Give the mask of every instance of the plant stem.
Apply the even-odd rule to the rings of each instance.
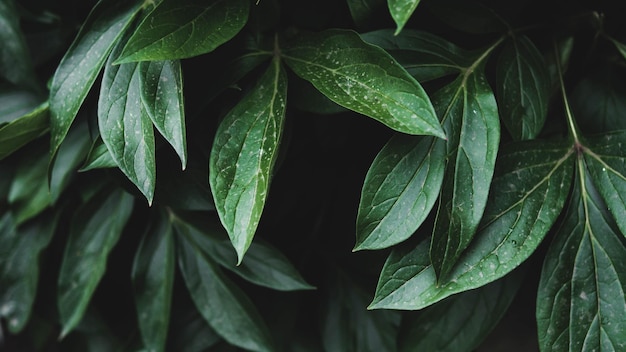
[[[557,75],[559,80],[559,84],[562,95],[563,101],[565,107],[566,117],[568,124],[569,129],[576,145],[580,145],[580,140],[578,134],[577,126],[576,126],[567,96],[563,79],[563,74],[560,61],[560,57],[556,43],[553,43],[554,52],[556,65],[557,69]]]

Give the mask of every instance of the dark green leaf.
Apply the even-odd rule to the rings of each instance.
[[[217,266],[182,236],[180,236],[178,257],[181,272],[195,305],[205,319],[216,332],[231,344],[253,351],[273,351],[271,337],[260,315],[250,300],[242,291],[223,275]]]
[[[21,159],[17,167],[8,195],[7,200],[13,210],[16,223],[20,224],[39,214],[51,204],[51,199],[48,187],[47,178],[47,172],[48,158],[46,154],[42,152],[40,153],[33,153]]]
[[[0,43],[3,43],[0,47],[0,76],[2,76],[12,83],[35,90],[39,88],[32,64],[30,54],[20,27],[19,16],[13,0],[0,1]]]
[[[168,345],[171,351],[186,352],[207,352],[214,345],[222,339],[207,323],[195,308],[183,312],[173,309],[172,314],[172,321],[170,334],[168,337]]]
[[[380,16],[381,10],[384,11],[385,10],[386,0],[346,0],[353,20],[357,26],[361,28],[370,26],[376,18]]]
[[[119,238],[132,210],[133,204],[133,197],[119,189],[92,198],[83,208],[81,208],[72,219],[69,237],[65,250],[58,282],[58,306],[62,328],[61,337],[67,335],[81,320],[89,302],[96,288],[106,269],[107,257]]]
[[[537,295],[537,317],[539,344],[542,350],[559,351],[623,351],[626,347],[626,336],[622,328],[626,325],[626,302],[625,298],[626,276],[626,249],[620,239],[613,222],[589,177],[583,161],[579,159],[575,185],[564,221],[557,232],[545,258]]]
[[[494,11],[486,6],[486,3],[474,0],[440,0],[428,3],[430,12],[434,17],[455,29],[474,34],[497,33],[502,33],[508,30],[506,23],[504,23],[502,18]],[[506,2],[508,8],[515,8],[518,3],[510,2]],[[492,2],[491,6],[497,5],[497,2]],[[524,1],[520,1],[519,4],[524,4]]]
[[[412,77],[388,54],[378,47],[363,42],[356,32],[345,30],[329,30],[316,34],[304,34],[298,37],[293,44],[283,50],[283,55],[290,68],[301,77],[310,82],[321,92],[339,105],[371,117],[398,131],[411,134],[425,134],[445,138],[445,134],[440,126],[429,98],[418,82]]]
[[[514,36],[505,46],[500,56],[497,67],[497,93],[499,97],[499,107],[503,122],[515,140],[523,140],[535,138],[541,130],[546,118],[551,85],[549,72],[541,54],[532,42],[526,36]]]
[[[0,161],[19,149],[31,141],[39,137],[49,130],[49,123],[48,104],[44,103],[29,113],[20,117],[5,125],[0,125]]]
[[[86,122],[82,122],[70,130],[65,140],[61,145],[58,151],[58,154],[53,163],[50,179],[50,197],[53,204],[57,201],[61,193],[67,186],[88,153],[91,140]]]
[[[226,229],[237,253],[239,263],[243,258],[244,254],[249,247],[259,222],[268,192],[273,167],[278,153],[283,127],[286,103],[287,85],[286,75],[278,58],[276,58],[254,88],[230,111],[218,127],[211,152],[209,171],[209,181],[214,197],[216,208],[222,223]]]
[[[228,87],[233,87],[244,77],[264,62],[268,61],[272,57],[272,53],[263,51],[254,51],[240,56],[223,65],[213,67],[211,84],[206,88],[207,92],[206,97],[208,102],[212,100]]]
[[[390,13],[395,22],[397,26],[395,33],[395,35],[399,34],[419,4],[420,0],[387,0]]]
[[[198,155],[190,155],[188,167],[183,171],[174,167],[169,167],[161,169],[157,181],[155,197],[154,199],[155,203],[175,209],[186,210],[215,211],[215,206],[213,202],[213,197],[208,182],[208,170],[205,158]]]
[[[42,104],[42,99],[35,94],[29,91],[16,88],[15,86],[9,85],[2,85],[0,88],[0,128],[3,124],[11,122],[18,118],[30,113]]]
[[[412,235],[426,218],[438,197],[443,178],[446,154],[444,144],[436,142],[435,138],[400,135],[396,135],[386,144],[376,157],[366,176],[361,194],[356,226],[357,236],[355,250],[385,248],[403,241]]]
[[[110,168],[117,167],[117,165],[111,154],[104,143],[100,137],[93,143],[83,165],[79,171],[83,172],[86,171],[99,168]]]
[[[48,245],[54,233],[58,217],[49,214],[18,228],[16,228],[10,213],[6,213],[0,220],[0,316],[7,319],[9,331],[14,334],[19,333],[28,321],[30,317],[37,290],[39,275],[39,255]]]
[[[494,178],[489,202],[477,234],[470,246],[461,257],[451,274],[448,282],[438,284],[428,253],[428,241],[423,241],[415,248],[399,248],[392,252],[382,270],[375,297],[369,308],[421,309],[453,294],[482,286],[504,276],[523,262],[532,254],[556,220],[568,195],[573,169],[573,151],[570,146],[560,143],[533,142],[514,145],[503,151],[499,161],[498,175]]]
[[[170,319],[170,310],[174,278],[175,260],[175,254],[172,225],[166,214],[160,214],[157,220],[153,223],[145,234],[135,257],[132,272],[132,278],[139,325],[144,346],[149,351],[164,351]]]
[[[107,57],[115,44],[140,8],[138,1],[126,1],[122,2],[101,0],[93,9],[78,35],[64,56],[54,75],[50,89],[51,153],[53,157],[65,137],[81,105],[103,66]]]
[[[461,77],[435,94],[433,100],[445,130],[449,138],[446,142],[448,158],[432,240],[430,253],[434,268],[440,281],[446,281],[446,276],[453,268],[464,249],[468,246],[474,235],[485,208],[493,174],[500,138],[500,127],[496,102],[485,76],[479,69]]]
[[[182,75],[180,61],[176,60],[174,61],[157,61],[143,62],[139,64],[141,90],[141,97],[148,114],[154,125],[176,151],[180,158],[183,170],[187,163],[187,152],[184,109],[183,102],[183,88]]]
[[[192,57],[210,52],[236,35],[247,22],[249,9],[249,0],[212,0],[201,2],[190,0],[164,0],[144,19],[131,37],[117,60],[116,64],[127,62],[140,61],[172,60]]]

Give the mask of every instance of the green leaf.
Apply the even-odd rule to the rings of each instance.
[[[98,123],[101,137],[116,164],[120,169],[138,188],[148,200],[148,204],[152,203],[156,181],[154,134],[153,124],[141,100],[141,83],[140,76],[146,72],[141,70],[142,66],[136,63],[113,65],[111,61],[114,55],[112,54],[105,68],[98,104]]]
[[[438,284],[429,256],[428,241],[423,241],[414,248],[401,247],[392,251],[381,272],[374,299],[369,308],[374,309],[421,309],[453,294],[479,287],[503,277],[526,260],[535,250],[557,219],[568,195],[573,169],[573,149],[565,143],[525,142],[512,145],[501,152],[497,174],[493,181],[490,199],[477,234],[452,271],[447,282]]]
[[[421,137],[402,135],[396,135],[387,143],[375,158],[366,176],[361,194],[356,226],[357,234],[355,250],[385,248],[403,241],[412,235],[428,215],[438,197],[443,178],[446,154],[444,143],[439,143],[432,137]]]
[[[445,281],[463,251],[469,244],[473,238],[485,208],[493,174],[500,138],[500,127],[496,102],[485,76],[478,67],[477,71],[469,72],[466,76],[462,76],[436,93],[433,100],[445,130],[449,138],[446,143],[448,158],[432,240],[430,254],[435,270],[440,281]]]
[[[192,57],[210,52],[231,39],[240,31],[247,22],[249,9],[249,0],[210,0],[202,2],[190,0],[164,0],[144,19],[133,34],[117,59],[115,64],[139,61],[172,60]]]
[[[64,56],[56,71],[51,84],[50,91],[51,146],[50,152],[53,157],[67,133],[81,105],[103,66],[113,47],[128,26],[140,7],[138,1],[126,1],[122,2],[101,0],[93,9],[81,29],[78,35]]]
[[[419,4],[420,0],[388,0],[388,7],[391,15],[395,22],[397,26],[395,33],[395,35],[399,34]]]
[[[86,171],[99,168],[110,168],[117,167],[117,165],[111,154],[104,143],[101,138],[97,138],[92,145],[83,165],[79,171],[83,172]]]
[[[172,225],[165,213],[160,216],[154,221],[144,235],[134,260],[132,272],[132,278],[139,325],[144,346],[149,351],[165,351],[166,341],[170,319],[170,310],[174,278],[175,262],[175,254]]]
[[[375,19],[380,16],[381,10],[385,10],[386,0],[347,0],[347,4],[349,8],[351,16],[354,22],[357,26],[361,28],[371,26]]]
[[[542,350],[597,351],[623,351],[626,347],[626,335],[622,332],[626,322],[626,304],[624,288],[626,287],[626,250],[603,203],[594,187],[586,170],[583,160],[579,159],[575,185],[565,217],[561,226],[558,230],[545,258],[537,295],[537,317],[539,344]]]
[[[168,346],[172,351],[187,352],[203,352],[210,351],[210,347],[223,339],[213,330],[194,307],[191,309],[184,311],[172,309],[172,319],[171,330],[168,337],[169,341]]]
[[[445,134],[440,126],[429,98],[419,83],[412,77],[388,54],[380,48],[364,42],[357,33],[347,30],[327,30],[316,34],[304,34],[298,37],[292,45],[283,50],[283,55],[288,65],[297,75],[310,82],[321,92],[333,101],[342,106],[373,118],[395,130],[410,134],[425,134],[445,138]]]
[[[58,217],[50,214],[44,215],[36,221],[30,222],[17,229],[9,212],[0,219],[0,317],[6,318],[10,332],[16,334],[21,331],[29,320],[35,299],[39,277],[39,257],[42,251],[48,246],[55,230]]]
[[[618,51],[622,56],[625,60],[626,58],[626,45],[612,38],[609,38],[610,40],[615,46]]]
[[[27,90],[20,89],[11,85],[0,85],[0,128],[6,123],[9,123],[37,109],[42,103],[42,99],[35,94]]]
[[[20,27],[20,17],[13,1],[13,0],[0,1],[0,34],[0,42],[3,44],[0,47],[0,74],[10,82],[36,91],[39,89],[32,63],[30,54]]]
[[[20,117],[5,125],[0,125],[0,161],[28,143],[44,134],[49,128],[48,104],[44,103],[32,111]]]
[[[236,251],[240,263],[251,242],[259,222],[266,199],[283,129],[286,103],[287,79],[279,59],[275,58],[252,91],[241,100],[227,115],[218,127],[210,155],[209,180],[218,214],[223,225],[226,229]]]
[[[132,210],[133,204],[133,197],[118,188],[111,192],[105,192],[95,197],[75,214],[71,223],[69,238],[65,250],[58,280],[58,306],[62,328],[61,337],[67,335],[81,321],[92,295],[105,272],[108,255],[117,242]]]
[[[178,257],[180,268],[187,287],[198,310],[213,329],[228,342],[239,347],[255,351],[269,351],[273,350],[271,338],[269,332],[260,315],[250,300],[240,289],[224,276],[217,266],[182,236],[180,236]]]
[[[467,352],[474,351],[483,340],[497,324],[506,312],[513,300],[522,282],[522,276],[516,272],[488,285],[453,296],[428,308],[413,321],[409,323],[404,333],[399,336],[399,351],[406,352],[432,351],[445,352]]]
[[[20,224],[36,216],[50,206],[51,200],[47,182],[47,171],[48,159],[45,152],[42,149],[40,153],[35,152],[26,156],[20,160],[14,175],[7,199],[13,211],[16,223]]]
[[[63,191],[69,184],[72,178],[88,153],[91,140],[88,128],[86,121],[80,121],[82,122],[70,130],[65,140],[61,145],[58,151],[58,154],[53,163],[51,171],[49,185],[51,201],[55,203]]]
[[[530,39],[524,36],[514,36],[505,46],[500,56],[497,66],[497,90],[500,114],[505,125],[515,140],[534,139],[541,131],[547,115],[551,85],[549,72],[541,54]]]
[[[603,199],[612,215],[622,234],[626,236],[626,154],[623,147],[626,146],[626,131],[621,131],[615,133],[603,135],[589,140],[588,144],[589,148],[584,150],[584,156],[587,167],[595,187],[602,196]]]

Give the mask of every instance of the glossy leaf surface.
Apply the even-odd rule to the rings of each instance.
[[[399,34],[417,7],[421,0],[387,0],[390,13],[395,22],[397,26],[395,33],[396,35]]]
[[[395,130],[410,134],[425,134],[445,138],[445,134],[440,126],[429,98],[419,83],[412,77],[388,54],[384,50],[364,42],[355,32],[344,30],[328,30],[320,33],[300,35],[293,44],[283,50],[283,55],[288,65],[297,75],[310,82],[321,92],[337,104],[375,119]]]
[[[223,225],[226,229],[237,254],[239,263],[242,259],[251,242],[259,222],[269,188],[273,168],[278,151],[283,128],[286,104],[287,84],[286,74],[278,59],[274,59],[255,87],[230,111],[218,127],[211,151],[209,170],[209,180],[218,214]]]
[[[143,61],[172,60],[192,57],[210,52],[236,35],[247,22],[250,1],[244,0],[210,0],[202,2],[187,0],[182,1],[174,0],[163,0],[141,23],[135,31],[124,48],[116,63]]]
[[[48,104],[44,103],[31,112],[16,119],[9,123],[4,125],[0,125],[0,161],[31,141],[39,137],[49,130],[49,123]]]

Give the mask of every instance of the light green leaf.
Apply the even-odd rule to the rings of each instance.
[[[120,169],[138,188],[148,200],[148,204],[152,203],[156,181],[155,149],[154,142],[154,131],[152,122],[146,111],[141,99],[141,82],[140,77],[144,72],[139,64],[135,63],[116,65],[111,64],[113,53],[105,68],[98,104],[98,123],[101,137],[116,164]]]
[[[507,44],[500,55],[497,67],[497,90],[500,112],[505,125],[515,140],[523,140],[535,138],[541,130],[546,119],[551,86],[549,71],[539,51],[530,39],[524,36],[514,36]]]
[[[540,350],[551,351],[623,351],[626,347],[626,336],[622,328],[626,325],[626,302],[625,298],[626,276],[626,249],[617,232],[606,206],[595,189],[586,170],[583,159],[579,159],[575,185],[565,217],[545,257],[537,295],[537,319]]]
[[[104,143],[101,138],[97,138],[92,145],[83,165],[79,171],[83,172],[86,171],[99,168],[108,168],[117,167],[117,165],[111,154]]]
[[[601,195],[613,217],[622,234],[626,237],[626,154],[624,148],[626,145],[626,131],[621,131],[590,139],[588,142],[589,149],[585,148],[584,158],[590,175],[595,187]]]
[[[6,123],[9,123],[20,117],[30,113],[42,104],[42,99],[35,94],[27,90],[20,89],[12,85],[0,85],[0,128]]]
[[[416,248],[396,248],[390,255],[381,272],[375,296],[370,309],[421,309],[453,294],[479,287],[503,277],[526,260],[535,250],[557,219],[568,195],[573,169],[573,149],[565,143],[525,142],[513,145],[501,152],[497,174],[493,181],[490,199],[477,234],[452,271],[447,282],[438,284],[429,256],[428,241],[422,241]]]
[[[410,237],[417,229],[428,215],[438,197],[444,174],[446,153],[444,144],[436,142],[435,138],[400,135],[395,135],[383,148],[375,158],[366,176],[361,194],[356,226],[357,234],[355,250],[385,248],[398,243]]]
[[[35,91],[39,89],[37,81],[32,64],[30,54],[20,27],[20,18],[13,0],[0,1],[0,44],[0,74],[10,82]]]
[[[139,326],[144,346],[149,352],[165,351],[166,341],[170,319],[170,310],[174,278],[175,262],[175,254],[172,224],[165,213],[160,216],[154,221],[144,235],[134,260],[132,272],[132,279]]]
[[[181,272],[192,299],[202,315],[212,328],[229,343],[239,347],[254,351],[269,351],[273,350],[271,338],[268,330],[259,313],[246,295],[223,274],[215,264],[182,236],[179,236],[178,256]]]
[[[50,175],[49,186],[51,202],[55,203],[63,191],[67,186],[88,153],[91,140],[88,128],[86,121],[82,121],[70,130],[64,142],[59,148],[57,156],[53,162]]]
[[[69,238],[65,250],[58,281],[58,298],[57,302],[62,326],[61,338],[67,335],[81,321],[92,295],[105,272],[108,255],[117,242],[132,210],[133,204],[133,197],[118,188],[111,192],[106,191],[95,197],[75,214],[71,223]]]
[[[81,105],[103,66],[107,57],[115,44],[128,26],[140,7],[137,1],[127,1],[121,2],[105,0],[101,0],[93,9],[81,29],[78,35],[64,56],[56,71],[51,84],[50,91],[51,146],[50,152],[53,157],[67,133]]]
[[[399,34],[419,4],[420,0],[388,0],[388,7],[391,15],[395,22],[397,26],[395,33],[395,35]]]
[[[0,318],[5,317],[10,333],[16,334],[20,332],[29,320],[35,299],[39,277],[39,254],[48,246],[55,230],[58,217],[50,214],[44,215],[36,221],[30,222],[17,229],[9,212],[0,219]]]
[[[20,160],[15,172],[8,195],[7,200],[13,212],[15,220],[18,225],[32,218],[40,213],[50,206],[51,200],[47,182],[47,172],[48,158],[44,150],[42,150],[25,156]]]
[[[163,0],[141,23],[133,34],[117,59],[116,64],[137,61],[149,61],[181,59],[196,56],[210,52],[236,35],[247,22],[249,9],[249,0],[210,0],[202,2],[190,0]]]
[[[223,225],[226,229],[237,254],[239,264],[251,242],[259,222],[266,199],[283,129],[286,103],[287,79],[279,59],[275,58],[252,91],[241,100],[227,115],[218,127],[210,155],[209,180],[218,214]]]
[[[429,98],[419,83],[404,70],[390,55],[380,48],[364,42],[357,33],[347,30],[327,30],[316,34],[304,34],[298,37],[291,46],[283,49],[283,55],[288,65],[297,75],[310,82],[321,92],[333,101],[342,106],[373,118],[395,130],[410,134],[423,134],[446,138]]]
[[[472,240],[485,208],[493,174],[500,138],[500,127],[496,102],[483,71],[479,68],[466,76],[462,76],[436,93],[433,100],[449,139],[445,141],[447,150],[448,158],[432,240],[430,254],[433,265],[440,281],[444,282],[462,253]]]
[[[20,117],[5,125],[0,125],[0,161],[28,143],[44,134],[49,128],[49,122],[48,105],[47,101],[29,113]]]

